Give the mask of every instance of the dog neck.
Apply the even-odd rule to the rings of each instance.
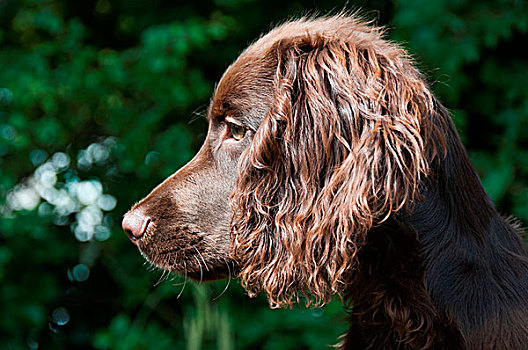
[[[508,331],[505,320],[522,318],[525,325],[528,315],[525,304],[528,296],[528,260],[525,246],[521,239],[519,230],[507,220],[500,216],[484,189],[462,144],[451,123],[452,134],[449,138],[446,155],[430,178],[423,183],[423,201],[417,201],[411,210],[398,216],[399,226],[414,231],[421,251],[425,287],[439,315],[456,326],[462,334],[468,348],[479,348],[484,344],[496,344],[490,348],[515,347],[515,343],[495,343],[501,333]],[[513,303],[523,312],[511,315]],[[483,318],[489,324],[483,325]]]
[[[361,249],[358,256],[360,267],[347,292],[352,304],[352,326],[343,339],[342,348],[383,348],[384,344],[409,344],[417,348],[481,348],[486,344],[496,344],[490,348],[515,348],[515,343],[499,343],[500,334],[508,332],[508,324],[523,328],[528,319],[525,303],[528,298],[528,263],[525,248],[516,229],[498,214],[483,187],[457,135],[453,133],[446,156],[422,185],[421,199],[409,210],[401,212],[369,231],[367,244]],[[525,328],[514,330],[520,333],[527,332]],[[511,310],[522,310],[512,316]]]

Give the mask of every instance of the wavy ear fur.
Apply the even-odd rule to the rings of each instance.
[[[444,120],[435,110],[436,100],[403,49],[383,39],[380,29],[355,23],[355,30],[342,34],[308,33],[302,36],[278,40],[268,52],[277,63],[274,84],[274,104],[256,133],[252,144],[243,157],[237,186],[232,201],[235,212],[233,220],[233,255],[239,265],[242,283],[251,296],[263,289],[274,307],[290,306],[304,297],[308,305],[324,305],[335,294],[342,291],[358,266],[356,254],[365,242],[369,229],[397,211],[407,207],[417,198],[419,181],[429,173],[430,164],[444,146],[444,140],[439,126]]]

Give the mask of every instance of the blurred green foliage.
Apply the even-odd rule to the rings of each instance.
[[[360,6],[381,24],[390,26],[389,36],[409,49],[441,100],[448,106],[485,186],[500,210],[528,222],[528,54],[524,47],[528,39],[528,6],[524,0],[474,1],[465,0],[395,1],[362,1],[337,4],[333,1],[215,0],[197,2],[93,0],[87,1],[47,0],[0,0],[0,285],[0,347],[7,349],[39,348],[112,349],[173,349],[177,348],[262,349],[324,348],[345,331],[345,316],[339,300],[321,309],[270,310],[264,298],[249,299],[235,280],[205,285],[183,281],[179,276],[166,281],[159,270],[151,271],[120,229],[119,220],[128,207],[192,157],[205,136],[206,127],[203,115],[214,86],[225,68],[247,44],[273,23],[318,10],[322,13]]]

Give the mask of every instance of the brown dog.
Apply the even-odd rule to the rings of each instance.
[[[221,279],[235,273],[251,296],[264,290],[272,306],[281,307],[302,301],[310,305],[324,305],[336,294],[352,305],[350,329],[341,342],[341,348],[456,349],[521,349],[528,345],[528,261],[526,248],[515,225],[500,216],[485,193],[445,108],[439,103],[402,48],[384,39],[380,28],[372,27],[352,16],[340,15],[333,17],[293,21],[277,27],[247,48],[225,73],[217,88],[208,113],[209,131],[202,149],[188,164],[161,184],[127,213],[122,223],[125,231],[147,259],[159,267],[199,280]]]

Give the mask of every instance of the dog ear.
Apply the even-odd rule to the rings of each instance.
[[[289,306],[305,297],[307,304],[323,305],[341,291],[357,266],[356,253],[365,242],[367,233],[372,226],[383,221],[392,213],[406,207],[415,198],[421,178],[427,174],[430,161],[437,155],[437,147],[443,145],[434,106],[435,100],[419,73],[412,65],[404,50],[382,39],[377,29],[367,29],[372,32],[368,40],[347,40],[316,34],[280,40],[270,51],[276,57],[277,69],[274,81],[274,104],[256,133],[251,146],[242,157],[238,182],[232,200],[235,213],[232,224],[233,257],[239,263],[241,282],[251,296],[264,289],[273,307]]]

